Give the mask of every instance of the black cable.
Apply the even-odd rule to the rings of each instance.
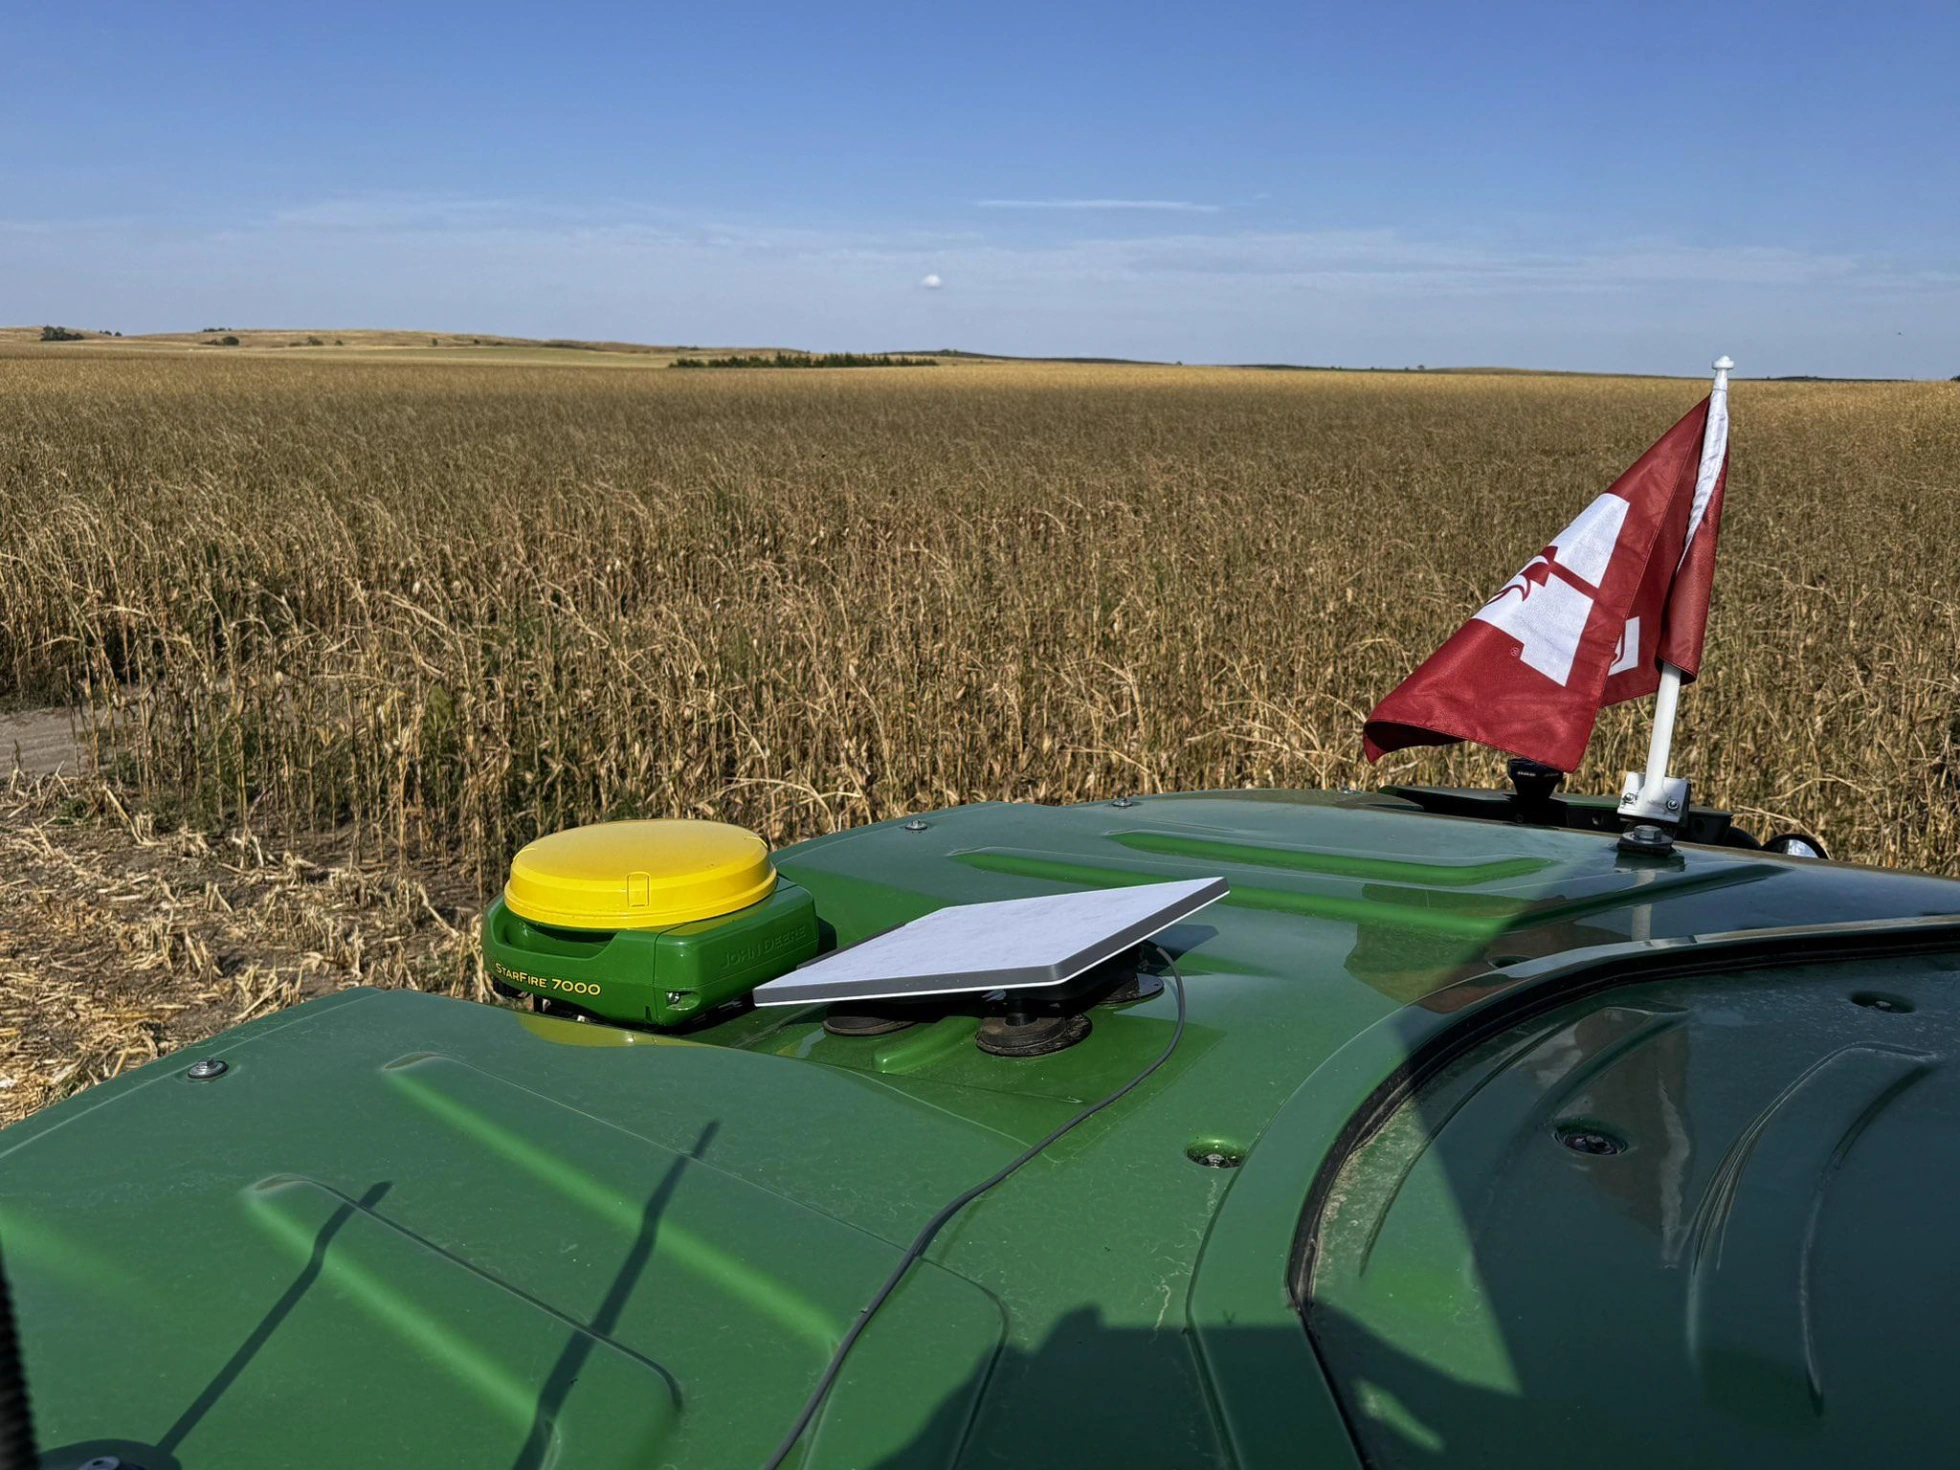
[[[0,1470],[35,1470],[38,1461],[26,1382],[3,1264],[0,1264]]]
[[[849,1353],[870,1322],[944,1225],[973,1200],[1000,1184],[1066,1134],[1133,1091],[1168,1061],[1185,1032],[1186,998],[1183,978],[1174,957],[1160,944],[1146,940],[1165,959],[1172,974],[1176,998],[1176,1023],[1171,1037],[1159,1055],[1119,1088],[1070,1118],[982,1182],[966,1190],[938,1210],[908,1246],[894,1269],[849,1327],[790,1430],[765,1463],[764,1470],[779,1470],[823,1405]]]

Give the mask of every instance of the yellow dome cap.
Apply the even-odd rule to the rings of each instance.
[[[531,842],[514,857],[504,896],[509,909],[534,923],[584,930],[646,929],[720,916],[759,902],[771,894],[777,881],[766,844],[756,834],[729,824],[699,820],[669,819],[611,822],[568,829]]]

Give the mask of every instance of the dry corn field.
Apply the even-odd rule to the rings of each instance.
[[[632,814],[724,815],[781,841],[924,807],[983,799],[1061,801],[1200,786],[1371,784],[1396,778],[1501,783],[1502,757],[1470,749],[1361,762],[1358,727],[1365,710],[1705,391],[1696,381],[952,363],[925,372],[695,372],[23,347],[0,359],[0,707],[80,706],[96,772],[82,783],[14,787],[0,891],[0,1117],[257,1007],[354,979],[470,987],[468,921],[517,844],[566,822]],[[1754,828],[1811,827],[1850,859],[1960,873],[1960,386],[1743,383],[1734,388],[1734,457],[1705,675],[1686,697],[1677,769]],[[1645,748],[1644,709],[1608,712],[1574,788],[1606,791]]]

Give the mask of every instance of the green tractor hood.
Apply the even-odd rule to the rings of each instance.
[[[1957,1117],[1945,1082],[1960,884],[1709,846],[1627,858],[1607,835],[1432,815],[1389,794],[1229,793],[1058,808],[986,804],[838,834],[778,853],[778,868],[814,897],[827,945],[845,944],[948,904],[1216,874],[1228,896],[1160,937],[1185,977],[1189,1027],[1165,1068],[953,1220],[867,1331],[798,1454],[802,1466],[1137,1466],[1841,1462],[1874,1444],[1922,1448],[1947,1310],[1959,1281],[1941,1246]],[[448,1465],[619,1470],[760,1465],[784,1433],[843,1333],[932,1212],[1157,1056],[1175,1024],[1172,993],[1094,1011],[1089,1038],[1049,1057],[986,1056],[964,1012],[882,1037],[831,1036],[819,1010],[732,1010],[681,1036],[630,1031],[409,993],[351,991],[249,1024],[63,1102],[0,1135],[0,1226],[47,1468],[69,1470],[106,1455],[143,1470]]]

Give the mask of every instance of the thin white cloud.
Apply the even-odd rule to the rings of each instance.
[[[275,211],[270,218],[271,225],[299,230],[336,230],[359,231],[489,227],[527,217],[521,206],[514,201],[401,194],[378,194],[369,196],[334,198]]]
[[[930,290],[939,290],[943,285],[943,281],[940,275],[933,273],[929,273],[922,278],[919,284],[922,288]]]
[[[989,209],[1103,211],[1150,211],[1201,214],[1215,214],[1221,211],[1221,205],[1180,200],[1095,198],[1091,199],[985,199],[976,201],[976,207]]]

